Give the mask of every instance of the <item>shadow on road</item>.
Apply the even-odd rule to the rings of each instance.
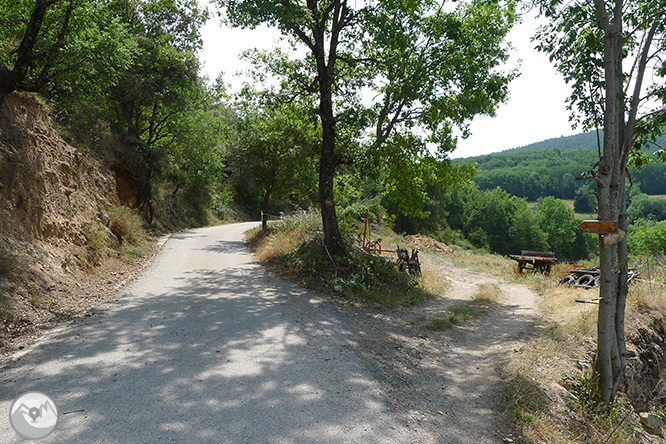
[[[386,420],[388,409],[386,400],[350,346],[350,336],[336,310],[311,295],[263,271],[258,265],[252,264],[241,241],[219,241],[201,247],[208,255],[246,254],[245,262],[222,269],[195,269],[164,278],[160,273],[152,273],[164,284],[155,291],[132,288],[132,294],[106,307],[99,315],[77,321],[28,354],[1,370],[0,405],[9,407],[13,399],[28,391],[44,392],[53,398],[62,414],[58,429],[43,442],[184,442],[273,443],[354,442],[372,443],[409,442],[401,428]],[[0,442],[18,442],[18,437],[3,432]],[[197,234],[183,233],[175,241],[186,241]],[[3,417],[0,426],[8,425]]]

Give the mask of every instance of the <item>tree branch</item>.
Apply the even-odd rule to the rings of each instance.
[[[306,33],[295,25],[293,24],[288,27],[290,28],[303,43],[305,43],[311,51],[315,51],[315,47],[312,41]],[[294,6],[292,3],[287,0],[280,0],[280,4],[286,8],[290,8]]]
[[[56,41],[51,47],[49,51],[40,74],[36,82],[38,84],[45,85],[48,74],[55,62],[58,53],[65,43],[65,38],[71,17],[73,11],[75,7],[74,0],[70,0]]]
[[[647,63],[647,58],[651,44],[657,29],[661,21],[655,21],[650,28],[646,36],[643,47],[641,51],[638,66],[637,76],[632,97],[630,104],[629,117],[626,128],[625,138],[622,149],[622,159],[627,158],[632,144],[634,131],[637,121],[637,112],[640,100],[640,93]]]

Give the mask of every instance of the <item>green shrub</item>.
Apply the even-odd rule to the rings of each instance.
[[[394,306],[417,303],[428,297],[428,293],[418,285],[418,281],[399,271],[394,263],[386,257],[369,254],[348,242],[346,255],[329,258],[324,248],[322,240],[315,238],[302,243],[294,250],[276,258],[274,262],[287,273],[311,287],[321,289],[325,287],[327,291],[346,297],[359,297]]]
[[[628,241],[628,246],[630,251],[635,254],[652,255],[666,253],[666,221],[656,222],[644,219],[640,219],[633,224],[629,226]]]
[[[640,193],[633,196],[630,204],[627,210],[627,213],[630,221],[634,222],[640,219],[645,219],[653,221],[662,221],[666,219],[666,199],[655,199],[645,194]]]
[[[108,210],[109,220],[110,218],[109,228],[117,237],[121,243],[125,241],[135,245],[145,240],[146,233],[143,227],[143,221],[141,217],[136,211],[124,206],[117,206]]]
[[[97,222],[93,222],[85,225],[84,229],[84,233],[87,241],[86,246],[88,260],[91,265],[96,266],[100,264],[102,259],[106,256],[108,250],[111,245],[110,233],[108,231],[103,225]]]

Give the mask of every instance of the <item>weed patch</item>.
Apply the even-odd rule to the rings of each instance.
[[[422,327],[428,330],[435,331],[441,331],[464,324],[471,319],[477,318],[481,316],[482,312],[476,308],[465,306],[459,306],[450,308],[444,315],[423,321]]]
[[[7,278],[13,273],[16,267],[17,263],[16,258],[12,252],[3,245],[0,244],[0,280]]]
[[[498,302],[501,295],[501,289],[495,284],[480,284],[478,291],[473,300],[478,303],[486,305],[493,304]]]
[[[141,216],[135,211],[125,206],[117,206],[108,210],[109,220],[109,228],[118,239],[120,243],[127,242],[133,245],[137,245],[145,240],[146,236]]]
[[[111,241],[108,230],[104,226],[97,222],[87,224],[84,228],[84,233],[87,240],[86,247],[88,259],[91,266],[96,266],[100,264],[102,260],[106,255],[111,244]]]

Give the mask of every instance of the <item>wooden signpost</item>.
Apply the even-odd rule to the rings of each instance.
[[[578,228],[585,232],[591,233],[604,234],[613,234],[618,232],[617,223],[618,222],[612,221],[586,220],[578,224]]]
[[[627,232],[618,229],[617,222],[613,221],[585,220],[578,225],[578,228],[585,232],[598,234],[602,235],[604,246],[614,245],[620,242]]]

